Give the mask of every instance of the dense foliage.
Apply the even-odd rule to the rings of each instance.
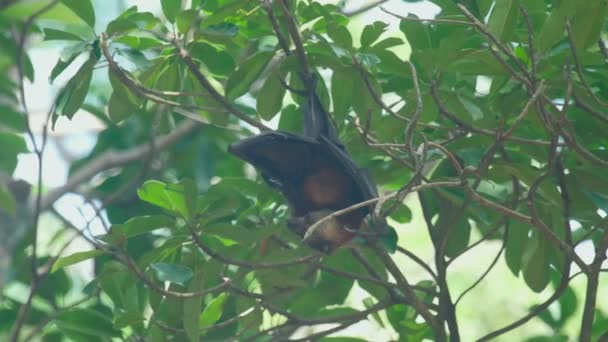
[[[608,314],[596,309],[608,243],[608,71],[606,0],[431,0],[440,10],[438,17],[422,19],[393,11],[388,1],[383,8],[385,17],[399,22],[398,28],[377,20],[355,35],[350,21],[376,6],[352,9],[305,0],[160,0],[162,13],[143,12],[134,6],[100,24],[99,10],[88,0],[0,1],[0,69],[0,241],[0,288],[25,291],[5,291],[0,298],[0,335],[15,341],[32,339],[89,341],[119,339],[161,341],[318,339],[358,342],[358,338],[324,337],[370,319],[402,341],[460,340],[458,305],[462,296],[475,296],[476,287],[502,258],[522,285],[537,293],[550,288],[515,321],[499,320],[500,326],[475,338],[487,340],[516,329],[537,316],[550,328],[550,335],[530,337],[530,341],[579,339],[586,342],[608,336]],[[303,245],[285,226],[289,212],[284,199],[246,165],[226,152],[228,144],[272,126],[291,133],[301,131],[303,99],[288,89],[302,89],[297,73],[317,74],[318,91],[350,153],[374,175],[380,190],[377,215],[388,217],[393,229],[370,228],[347,247],[325,256]],[[104,123],[88,156],[71,161],[67,183],[51,189],[42,182],[44,154],[55,126],[75,124],[84,112]],[[37,77],[27,49],[41,41],[56,41],[63,49],[48,81],[66,80],[49,109],[43,130],[33,129],[24,84]],[[463,292],[453,292],[449,270],[454,261],[473,250],[500,241],[501,248],[471,268],[480,278]],[[428,233],[432,260],[414,254],[401,225],[413,219],[406,202],[422,208],[416,229]],[[96,214],[82,225],[67,216],[59,200],[70,192],[83,197]],[[19,153],[38,156],[39,183],[29,184],[12,178]],[[70,267],[86,260],[94,260],[94,276],[88,284],[80,284]],[[425,279],[414,283],[398,261],[403,254],[425,271]],[[576,296],[569,283],[578,277],[587,278],[584,296]],[[64,253],[71,243],[85,239],[89,249],[75,254]],[[577,338],[563,330],[566,321],[577,320]],[[91,230],[92,222],[102,223],[103,234]],[[360,296],[346,300],[356,287]]]

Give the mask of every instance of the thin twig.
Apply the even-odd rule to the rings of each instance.
[[[28,334],[24,339],[25,342],[32,340],[37,335],[51,322],[67,311],[71,310],[73,308],[77,307],[94,298],[99,294],[94,292],[94,294],[84,297],[70,304],[64,306],[47,317],[41,322],[36,325]]]
[[[504,250],[506,245],[508,235],[508,231],[509,230],[505,229],[505,233],[503,236],[503,242],[498,252],[490,264],[477,280],[459,295],[454,303],[454,306],[457,306],[461,299],[469,292],[474,289],[477,285],[481,283],[484,279],[494,267],[498,261]]]
[[[607,114],[596,109],[582,100],[576,93],[574,93],[575,105],[580,108],[588,112],[604,123],[608,124],[608,114]]]
[[[586,78],[579,58],[573,31],[569,19],[566,23],[566,28],[568,35],[568,39],[576,71],[579,77],[583,87],[591,98],[599,104],[605,107],[608,107],[608,102],[604,101],[597,96],[593,91]]]
[[[43,129],[41,146],[37,145],[30,123],[29,112],[26,101],[24,77],[24,71],[25,43],[31,26],[37,18],[58,4],[59,0],[55,0],[50,2],[35,12],[25,20],[17,37],[16,63],[18,76],[19,94],[24,114],[26,132],[32,143],[38,161],[37,180],[37,189],[34,208],[32,216],[32,225],[31,229],[32,237],[32,247],[31,264],[32,282],[26,303],[21,306],[18,311],[15,323],[10,334],[10,341],[14,342],[18,341],[32,304],[33,298],[42,280],[48,273],[39,274],[38,268],[37,251],[38,230],[41,211],[41,202],[43,187],[43,155],[45,150],[48,134],[48,128],[47,123],[52,111],[50,110],[47,116]]]
[[[174,101],[165,99],[164,97],[170,97],[182,95],[186,95],[179,92],[170,92],[147,88],[127,74],[118,64],[113,58],[109,50],[107,36],[102,32],[100,43],[101,50],[108,63],[108,67],[121,82],[124,85],[138,96],[153,102],[187,110],[194,110],[218,112],[226,112],[222,108],[187,105]],[[187,117],[193,118],[193,120],[209,124],[198,115],[191,115]],[[201,95],[193,94],[193,96],[199,96]],[[180,110],[178,113],[182,113]]]
[[[217,91],[195,63],[190,54],[176,38],[173,41],[174,46],[178,49],[180,56],[199,83],[209,94],[215,101],[219,103],[229,112],[245,122],[263,131],[269,131],[270,129],[259,121],[253,119],[233,105],[228,99]]]
[[[528,13],[528,12],[524,6],[520,4],[519,9],[523,17],[524,17],[528,33],[528,52],[531,62],[531,83],[532,87],[536,87],[537,79],[538,71],[537,73],[538,61],[537,54],[535,46],[534,29],[532,25],[532,21]]]
[[[107,151],[95,159],[89,162],[86,167],[81,168],[68,179],[65,184],[49,191],[44,195],[41,201],[41,207],[43,210],[48,208],[59,198],[65,194],[75,189],[80,185],[89,180],[94,176],[101,172],[112,168],[126,165],[140,160],[154,151],[158,152],[164,150],[177,142],[200,127],[200,123],[186,120],[175,128],[173,131],[166,135],[155,139],[153,147],[148,143],[143,144],[124,151],[119,152],[111,150]]]
[[[291,52],[288,38],[284,35],[280,28],[278,20],[273,9],[271,0],[262,0],[263,7],[266,11],[274,31],[277,37],[280,46],[283,50],[287,56],[291,55]]]
[[[213,250],[204,244],[196,232],[195,228],[190,226],[190,234],[194,242],[197,246],[211,257],[227,264],[244,267],[250,269],[270,269],[293,266],[300,264],[308,263],[321,257],[321,253],[315,253],[302,257],[287,261],[267,263],[261,262],[251,262],[229,258]]]
[[[461,4],[457,4],[457,6],[460,10],[475,26],[480,32],[488,38],[504,53],[513,61],[524,75],[530,80],[530,75],[527,70],[525,66],[521,61],[515,54],[513,50],[507,45],[501,43],[500,39],[493,34],[487,27],[484,23],[480,22],[465,6]]]
[[[561,297],[568,287],[569,283],[569,277],[571,261],[566,259],[564,263],[564,268],[561,273],[562,277],[558,286],[554,293],[545,301],[531,309],[529,313],[508,325],[487,334],[477,340],[476,342],[489,341],[526,323],[537,316]]]
[[[468,26],[475,26],[475,24],[470,22],[460,20],[444,19],[428,19],[412,17],[406,17],[392,12],[388,10],[381,6],[380,9],[386,13],[399,19],[406,21],[425,22],[441,24],[452,24]]]
[[[297,21],[295,17],[289,8],[285,0],[277,0],[279,4],[287,23],[287,27],[293,42],[295,46],[295,50],[301,65],[304,71],[305,83],[308,87],[312,82],[313,76],[313,72],[312,68],[305,51],[303,41],[299,29]],[[310,91],[314,91],[314,89],[307,89]]]
[[[383,196],[371,199],[361,202],[340,210],[335,211],[319,220],[309,227],[308,230],[314,231],[317,227],[321,225],[325,222],[329,220],[348,213],[358,209],[364,207],[374,204],[379,201],[384,201],[398,196],[401,192],[397,191],[390,194]],[[412,187],[410,192],[416,192],[424,190],[433,188],[452,187],[457,187],[461,186],[461,182],[453,182],[448,181],[444,182],[440,182],[426,183],[415,186]]]
[[[342,14],[348,17],[352,17],[366,12],[373,9],[386,2],[390,0],[377,0],[375,1],[370,3],[349,11],[341,10]]]
[[[437,277],[436,273],[432,270],[430,266],[413,253],[410,251],[400,246],[397,246],[397,250],[407,256],[411,259],[428,272],[435,281],[437,281]]]

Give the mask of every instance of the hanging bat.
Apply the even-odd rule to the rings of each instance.
[[[378,196],[376,186],[367,170],[359,167],[354,161],[340,140],[327,112],[323,107],[312,84],[304,94],[308,98],[304,107],[304,123],[303,136],[280,131],[267,132],[240,141],[230,145],[229,152],[246,161],[258,169],[266,183],[282,192],[291,208],[292,216],[288,222],[288,227],[303,238],[308,245],[318,250],[329,253],[348,242],[355,236],[357,230],[365,226],[365,217],[372,213],[372,207],[364,207],[327,220],[317,226],[314,232],[307,230],[311,225],[333,212]]]

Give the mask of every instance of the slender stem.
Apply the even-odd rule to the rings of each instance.
[[[295,50],[301,65],[304,71],[305,80],[305,84],[307,85],[311,84],[313,70],[307,56],[305,51],[303,41],[299,29],[297,21],[295,17],[289,8],[285,0],[277,0],[285,17],[287,21],[287,27],[289,31],[290,35],[295,46]],[[309,91],[314,91],[314,89],[309,89]]]
[[[587,281],[586,294],[583,312],[583,316],[581,326],[580,341],[585,342],[591,341],[592,331],[596,308],[598,287],[599,283],[599,275],[602,270],[602,265],[604,261],[607,258],[606,253],[608,249],[608,229],[605,229],[602,238],[596,247],[594,259],[587,274]]]
[[[359,15],[377,7],[382,4],[388,1],[389,0],[375,0],[375,1],[368,4],[352,10],[348,11],[346,11],[342,10],[341,13],[346,16],[351,17]]]
[[[562,276],[560,283],[555,291],[547,300],[535,307],[527,314],[519,319],[508,325],[492,332],[478,339],[477,342],[489,341],[528,322],[532,319],[536,317],[553,303],[560,298],[568,287],[569,283],[569,276],[571,265],[571,260],[565,260],[564,267],[562,271]]]
[[[579,341],[584,342],[590,342],[591,340],[592,328],[595,314],[597,298],[597,294],[599,282],[599,273],[595,272],[591,272],[587,276],[587,284],[585,294],[585,298],[583,316],[581,325],[581,329]]]

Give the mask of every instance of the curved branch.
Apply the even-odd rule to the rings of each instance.
[[[347,11],[342,10],[341,13],[342,14],[348,17],[351,17],[359,15],[375,8],[384,3],[388,1],[389,0],[377,0],[373,2],[355,9]]]
[[[41,206],[42,210],[48,209],[58,199],[65,194],[75,189],[80,185],[86,182],[99,173],[106,170],[136,162],[152,153],[153,151],[158,152],[164,150],[202,126],[197,122],[186,120],[167,135],[154,139],[153,143],[145,143],[127,150],[121,151],[109,150],[90,162],[84,167],[80,169],[69,178],[65,184],[49,191],[43,197],[41,201]]]
[[[174,38],[173,43],[178,50],[180,56],[202,87],[209,93],[212,98],[223,106],[226,110],[245,122],[263,131],[268,131],[271,129],[258,121],[253,119],[237,108],[224,96],[219,93],[201,72],[199,68],[195,63],[188,51],[187,52],[178,40]]]
[[[564,268],[562,271],[562,277],[557,289],[547,300],[533,309],[526,315],[512,323],[504,327],[494,331],[478,339],[477,342],[488,341],[496,337],[514,329],[526,323],[530,320],[538,315],[553,303],[560,298],[569,285],[570,261],[566,260],[564,264]]]
[[[307,263],[319,258],[323,255],[319,253],[316,253],[284,262],[263,263],[257,262],[251,262],[229,258],[222,255],[204,244],[193,228],[189,226],[192,239],[197,246],[211,257],[227,264],[238,266],[250,269],[269,269],[285,267]]]

